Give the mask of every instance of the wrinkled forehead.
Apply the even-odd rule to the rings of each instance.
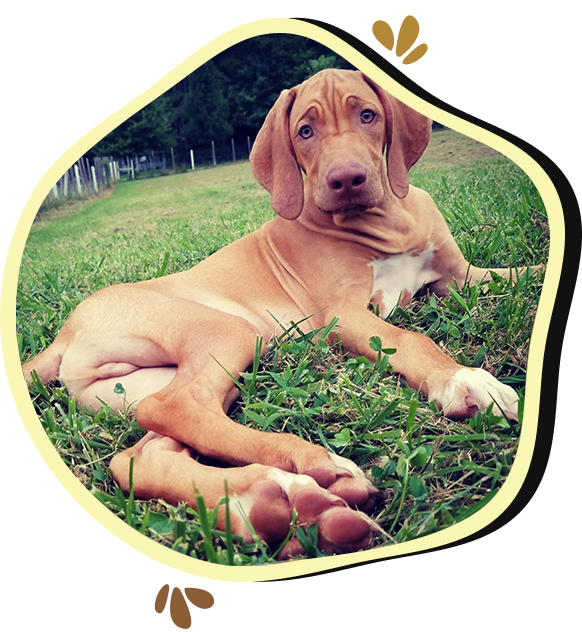
[[[336,70],[318,73],[297,87],[297,94],[290,115],[290,122],[291,126],[295,125],[300,119],[307,118],[325,119],[334,113],[345,111],[351,108],[366,105],[375,105],[378,109],[382,106],[376,94],[369,84],[365,82],[359,73],[347,71]]]

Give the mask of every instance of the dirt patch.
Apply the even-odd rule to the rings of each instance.
[[[462,134],[450,129],[442,129],[433,131],[430,142],[425,153],[417,166],[423,169],[428,169],[446,167],[453,167],[460,164],[469,163],[480,158],[491,156],[500,156],[501,154],[490,147]]]
[[[103,199],[110,197],[114,191],[114,187],[102,190],[98,195],[91,196],[84,199],[68,200],[56,206],[46,209],[39,209],[35,218],[34,223],[40,225],[45,222],[49,223],[54,220],[72,216],[82,211],[84,205],[91,201]]]

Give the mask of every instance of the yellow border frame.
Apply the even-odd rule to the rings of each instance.
[[[2,239],[2,363],[4,390],[3,469],[5,517],[1,527],[10,585],[5,590],[5,599],[23,614],[20,623],[46,630],[47,616],[53,629],[63,630],[63,613],[69,621],[82,621],[84,630],[98,630],[113,624],[116,629],[143,629],[143,606],[166,583],[242,583],[288,578],[365,561],[437,547],[464,538],[489,524],[509,506],[524,482],[531,460],[536,436],[544,349],[561,271],[564,249],[564,221],[560,200],[550,179],[537,163],[517,147],[495,135],[439,109],[406,90],[355,49],[328,32],[307,23],[284,18],[268,18],[238,26],[206,44],[145,91],[88,132],[73,145],[34,183],[33,191],[17,209],[17,223]],[[97,142],[119,124],[219,52],[247,38],[272,33],[290,33],[314,39],[331,48],[407,104],[446,125],[491,146],[516,162],[532,179],[544,200],[549,216],[551,243],[545,283],[531,339],[523,431],[513,469],[499,493],[486,507],[458,525],[415,541],[359,553],[250,568],[225,568],[194,560],[160,546],[134,531],[103,507],[71,474],[46,437],[31,404],[21,372],[16,341],[15,301],[18,271],[26,238],[41,202],[63,172]],[[121,595],[118,603],[107,598],[106,612],[95,611],[95,604],[85,604],[81,577],[91,573],[91,583],[102,584],[109,595]],[[64,568],[62,554],[52,562],[52,547],[68,549],[72,566]],[[64,524],[77,525],[74,531],[64,532]]]

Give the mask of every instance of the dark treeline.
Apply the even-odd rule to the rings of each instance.
[[[282,89],[296,85],[323,68],[354,68],[348,62],[321,44],[303,37],[285,34],[275,34],[256,37],[242,42],[226,50],[199,68],[122,124],[97,144],[90,153],[95,156],[114,156],[137,155],[147,151],[161,151],[171,147],[181,150],[185,150],[215,143],[227,143],[232,138],[241,143],[248,136],[253,140],[270,108]]]

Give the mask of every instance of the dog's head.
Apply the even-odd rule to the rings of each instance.
[[[424,152],[430,137],[431,121],[393,97],[359,71],[324,70],[292,89],[283,91],[268,115],[251,151],[251,164],[257,181],[270,193],[273,209],[285,219],[296,219],[304,206],[304,194],[311,197],[320,210],[331,213],[356,214],[377,206],[387,193],[388,186],[396,197],[405,198],[409,189],[408,172]]]

